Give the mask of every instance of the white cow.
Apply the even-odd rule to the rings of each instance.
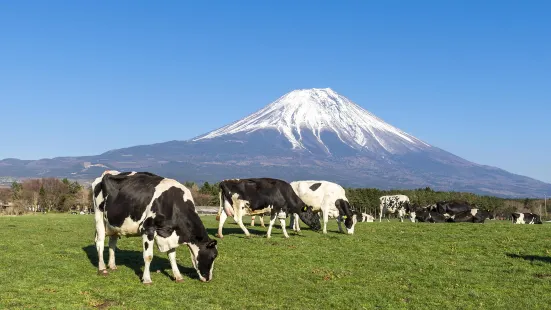
[[[343,232],[341,225],[343,220],[348,234],[353,234],[355,225],[357,222],[357,218],[352,209],[345,194],[345,190],[338,184],[326,181],[297,181],[289,183],[295,192],[305,204],[312,207],[312,211],[316,213],[321,212],[323,219],[323,233],[327,234],[327,223],[329,218],[336,218],[340,232]],[[297,214],[293,214],[294,218],[291,219],[292,229],[296,231],[300,231]]]
[[[410,202],[408,197],[405,195],[390,195],[386,196],[382,196],[379,198],[380,202],[380,206],[379,221],[380,223],[382,220],[382,216],[385,210],[393,214],[397,212],[401,222],[403,222],[403,218],[409,211],[409,206]],[[412,222],[416,221],[412,217]]]
[[[516,213],[512,213],[512,220],[513,224],[543,224],[539,215],[538,214],[530,213],[526,213],[514,212]]]
[[[359,222],[374,222],[374,217],[372,215],[365,213],[361,213],[361,219],[362,220],[358,219]]]

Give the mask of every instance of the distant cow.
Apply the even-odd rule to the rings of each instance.
[[[467,202],[461,201],[450,201],[452,202],[445,201],[441,201],[436,203],[436,209],[438,213],[446,215],[446,217],[448,217],[461,212],[465,212],[469,211],[475,207]]]
[[[443,215],[435,211],[431,211],[430,207],[425,207],[427,208],[420,208],[416,209],[413,211],[411,211],[411,217],[414,221],[416,218],[418,222],[442,223],[446,222],[446,217]]]
[[[374,216],[371,215],[366,213],[359,213],[358,220],[358,222],[374,222]]]
[[[473,209],[466,211],[462,211],[455,214],[449,217],[447,221],[450,222],[461,222],[484,223],[485,219],[489,219],[493,218],[493,217],[490,212],[473,208]]]
[[[289,183],[294,191],[305,204],[312,207],[315,213],[321,212],[323,219],[323,233],[327,234],[327,223],[329,218],[336,218],[339,228],[339,232],[343,232],[340,222],[344,222],[348,234],[353,234],[355,225],[357,222],[357,216],[352,209],[345,194],[345,190],[339,185],[335,183],[326,181],[297,181]],[[300,231],[298,223],[298,219],[295,214],[294,221],[294,230]]]
[[[514,212],[516,213],[512,213],[512,220],[513,224],[543,224],[539,215],[534,213],[522,213]]]
[[[92,183],[93,197],[95,214],[96,234],[95,240],[98,253],[98,274],[108,275],[103,257],[105,236],[109,236],[109,268],[113,270],[117,269],[115,263],[115,250],[119,236],[142,236],[143,242],[143,254],[145,265],[142,279],[144,284],[152,283],[150,273],[150,264],[153,258],[153,246],[156,241],[159,252],[167,252],[172,268],[175,281],[179,282],[183,280],[177,266],[176,255],[176,248],[182,244],[187,245],[191,254],[192,263],[201,281],[207,282],[212,279],[214,261],[217,256],[217,241],[210,239],[204,226],[195,208],[193,197],[188,189],[177,181],[145,172],[130,172],[106,171]]]
[[[313,213],[312,208],[307,206],[295,193],[289,183],[282,180],[267,178],[250,178],[244,179],[225,180],[220,183],[219,187],[220,209],[219,208],[220,219],[218,231],[218,237],[223,238],[222,229],[225,222],[228,216],[233,216],[235,220],[247,236],[251,235],[242,222],[242,216],[247,214],[251,215],[262,214],[266,212],[270,212],[270,220],[267,237],[270,238],[273,225],[279,217],[284,237],[289,238],[285,225],[286,214],[297,213],[302,221],[314,230],[320,230],[320,225],[319,216]]]
[[[382,196],[379,198],[380,202],[379,222],[381,222],[383,213],[386,211],[393,214],[397,212],[401,222],[403,222],[403,217],[408,213],[409,207],[410,202],[408,196],[404,195],[391,195],[387,196]]]

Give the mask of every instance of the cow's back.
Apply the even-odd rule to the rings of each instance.
[[[108,174],[103,177],[101,184],[103,196],[105,200],[104,210],[108,226],[122,234],[136,234],[140,223],[144,221],[148,209],[150,210],[155,193],[164,178],[159,176],[148,173],[140,173],[132,175],[122,174],[114,175]]]
[[[232,196],[237,195],[238,199],[249,201],[251,209],[256,210],[262,209],[269,206],[273,206],[278,209],[283,208],[283,209],[300,207],[303,203],[295,193],[289,183],[282,180],[270,178],[250,178],[246,179],[225,180],[220,183],[220,193],[228,202],[232,202]]]
[[[346,201],[349,201],[346,197],[344,188],[338,184],[326,181],[296,181],[291,183],[291,186],[295,192],[304,203],[314,208],[314,211],[319,211],[321,207],[325,204],[335,208],[335,201],[339,199]]]

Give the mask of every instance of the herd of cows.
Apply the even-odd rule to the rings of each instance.
[[[142,279],[144,284],[151,284],[150,265],[153,258],[153,247],[155,242],[160,252],[167,253],[176,283],[184,280],[176,264],[176,247],[186,244],[191,254],[192,263],[201,281],[207,282],[212,279],[214,262],[218,254],[217,240],[211,239],[196,209],[190,190],[177,181],[147,172],[123,172],[107,170],[92,183],[96,233],[95,240],[98,257],[98,275],[108,275],[107,269],[116,270],[115,251],[120,236],[142,236],[144,267]],[[290,216],[290,229],[300,232],[299,219],[314,231],[322,230],[326,235],[329,218],[335,218],[341,233],[343,224],[347,234],[353,234],[357,222],[373,222],[374,216],[356,211],[350,204],[341,185],[325,181],[299,181],[288,183],[282,180],[268,178],[228,179],[219,183],[220,206],[217,218],[219,222],[217,237],[223,239],[223,225],[228,217],[232,217],[246,235],[251,235],[243,223],[243,216],[252,215],[252,226],[256,215],[261,215],[260,220],[264,227],[262,215],[268,213],[270,218],[267,235],[270,239],[273,226],[278,218],[285,238],[289,238],[286,227],[286,217]],[[464,202],[442,202],[422,207],[410,202],[406,195],[380,196],[379,223],[384,213],[397,214],[401,222],[407,215],[412,222],[465,222],[482,223],[487,219],[494,219],[491,213]],[[540,217],[532,213],[513,213],[513,224],[542,224]],[[109,237],[109,260],[106,268],[103,256],[106,235]]]

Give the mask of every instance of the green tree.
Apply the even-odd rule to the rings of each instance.
[[[15,181],[14,181],[11,186],[13,200],[17,200],[21,198],[22,190],[22,184]]]

